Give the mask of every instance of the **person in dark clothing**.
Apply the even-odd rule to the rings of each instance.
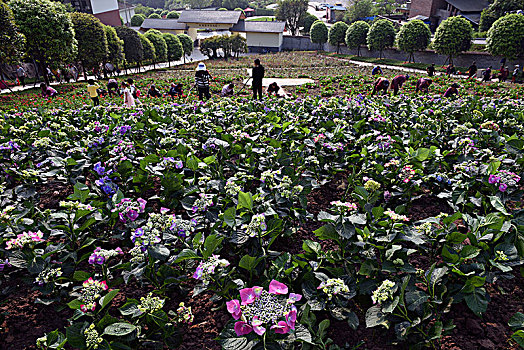
[[[183,92],[183,85],[180,83],[176,84],[172,83],[170,88],[168,92],[168,95],[172,97],[181,96],[182,96]]]
[[[478,69],[476,65],[476,64],[475,60],[470,67],[468,69],[468,78],[471,78],[475,76],[477,72]]]
[[[53,97],[57,95],[58,94],[56,90],[51,87],[46,85],[45,83],[41,83],[40,85],[42,96],[43,97]]]
[[[454,95],[458,95],[458,89],[459,85],[457,83],[453,83],[446,91],[443,96],[444,97],[448,98],[454,96]]]
[[[380,77],[375,81],[373,90],[371,94],[372,96],[376,93],[379,93],[381,90],[383,94],[387,94],[387,90],[390,84],[389,80],[386,79],[382,77]]]
[[[505,82],[509,76],[509,67],[507,66],[505,67],[501,67],[501,68],[499,76],[499,81],[501,82]]]
[[[483,75],[483,82],[487,82],[491,81],[491,78],[492,66],[490,66],[482,73]]]
[[[429,91],[429,87],[432,83],[432,79],[426,78],[421,78],[417,81],[416,88],[416,93],[418,93],[420,91],[426,93],[430,92]]]
[[[262,100],[262,96],[264,72],[264,68],[261,64],[259,59],[255,59],[254,62],[254,66],[252,70],[252,77],[253,81],[252,83],[253,95],[253,99],[257,99],[257,93],[260,100]]]
[[[429,77],[430,77],[434,76],[435,70],[435,64],[433,63],[432,62],[431,66],[427,67],[427,72]]]
[[[394,77],[391,84],[391,89],[393,89],[395,97],[398,94],[399,90],[405,82],[409,79],[409,75],[398,75]]]
[[[280,88],[276,82],[274,82],[268,86],[267,90],[267,94],[270,95],[274,94],[275,96],[279,96],[279,92]]]
[[[16,69],[17,76],[20,82],[20,83],[24,88],[25,86],[25,82],[26,72],[24,68],[22,66],[18,65],[17,66],[17,71]]]
[[[210,99],[211,97],[209,89],[210,87],[210,82],[211,76],[207,70],[204,63],[199,63],[196,69],[195,77],[195,81],[197,86],[199,98],[201,101],[205,98]]]
[[[453,64],[451,62],[446,68],[446,73],[449,77],[451,74],[455,74],[455,68]]]
[[[375,66],[372,70],[372,76],[379,74],[383,74],[382,70],[381,70],[380,66]]]
[[[157,90],[155,84],[151,85],[149,90],[148,91],[148,96],[154,98],[158,97],[162,97],[162,94]]]

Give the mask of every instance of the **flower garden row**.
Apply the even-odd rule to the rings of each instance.
[[[254,102],[242,98],[205,103],[169,103],[132,110],[114,106],[63,110],[47,110],[4,113],[1,127],[2,181],[0,225],[0,284],[23,281],[39,292],[38,302],[63,311],[68,326],[42,335],[37,342],[42,350],[66,344],[79,349],[175,348],[182,345],[188,324],[197,323],[188,298],[211,297],[210,313],[228,312],[230,319],[217,340],[223,349],[282,348],[339,348],[329,337],[331,323],[345,321],[352,329],[388,327],[392,344],[434,346],[453,328],[453,322],[444,316],[458,304],[465,304],[479,317],[487,310],[490,298],[487,287],[504,278],[513,278],[524,254],[524,211],[522,207],[523,124],[524,108],[523,102],[466,96],[453,101],[421,96],[381,100],[359,96]],[[447,202],[447,212],[413,221],[408,214],[413,199],[427,196]],[[345,184],[335,200],[322,203],[319,211],[310,209],[307,197],[337,176],[343,178]],[[524,315],[517,313],[510,323],[515,328],[514,341],[523,344]],[[301,240],[296,234],[312,221],[320,227]],[[57,185],[56,195],[46,190],[50,183]],[[128,285],[136,286],[137,293],[128,296]]]

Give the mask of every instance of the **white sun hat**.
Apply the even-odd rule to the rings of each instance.
[[[205,71],[206,69],[206,65],[203,63],[199,63],[196,69],[198,71]]]

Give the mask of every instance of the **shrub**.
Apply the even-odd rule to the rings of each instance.
[[[311,42],[316,43],[318,43],[320,47],[327,42],[328,36],[328,29],[326,25],[323,21],[318,20],[312,24],[310,31],[310,38]]]
[[[524,15],[516,14],[510,14],[496,20],[488,31],[487,40],[487,50],[493,55],[498,55],[513,59],[524,54]]]
[[[148,18],[153,19],[160,19],[162,18],[160,14],[154,13],[150,15],[149,14]]]
[[[178,19],[180,15],[179,14],[179,13],[175,11],[171,11],[167,14],[166,18],[171,19]]]
[[[144,14],[136,14],[132,16],[131,21],[131,26],[136,27],[140,27],[144,21],[146,17]]]

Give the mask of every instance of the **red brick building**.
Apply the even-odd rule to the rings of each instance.
[[[420,16],[426,17],[431,24],[430,26],[432,30],[435,30],[442,20],[452,16],[462,16],[471,22],[474,27],[478,27],[481,11],[489,5],[489,0],[411,0],[409,18]]]
[[[63,3],[70,4],[78,11],[92,14],[96,17],[100,19],[101,22],[107,25],[116,26],[120,26],[121,24],[119,8],[118,1],[116,0],[62,0]]]

